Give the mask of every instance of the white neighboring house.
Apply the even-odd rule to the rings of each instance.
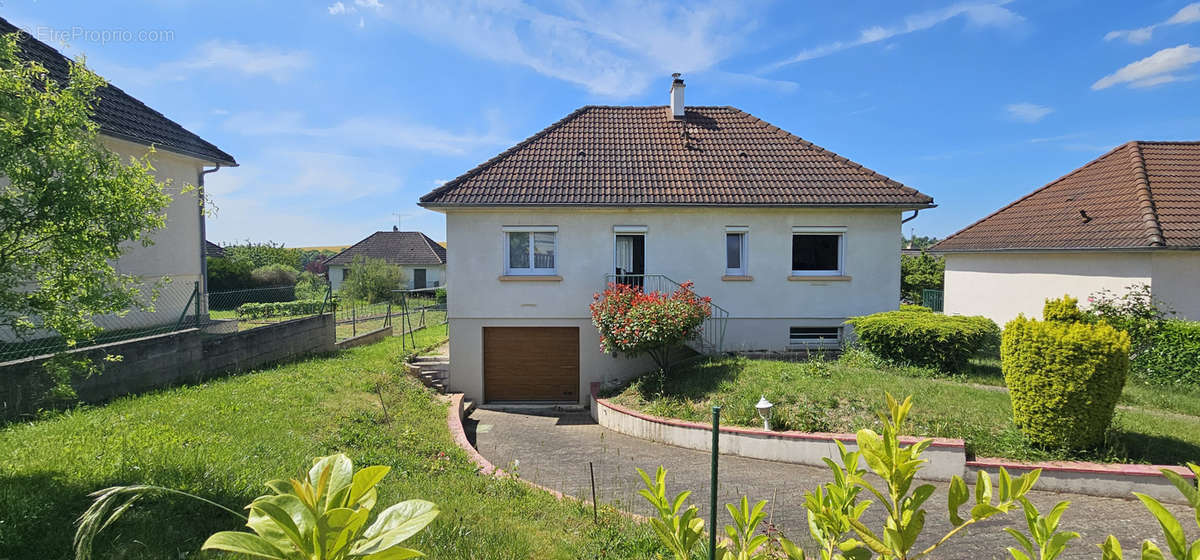
[[[1045,300],[1069,294],[1086,306],[1086,297],[1105,288],[1119,294],[1134,284],[1148,284],[1154,297],[1173,307],[1181,318],[1200,320],[1200,142],[1157,142],[1133,141],[1122,145],[943,240],[930,250],[946,256],[944,309],[947,314],[985,315],[1002,326],[1021,312],[1028,317],[1040,317]]]
[[[356,257],[378,258],[400,267],[406,278],[406,289],[434,288],[446,285],[446,248],[421,232],[406,232],[393,230],[377,232],[324,261],[332,290],[336,293],[350,273],[350,266]]]
[[[614,383],[649,369],[649,362],[618,359],[603,354],[588,311],[594,295],[612,281],[645,282],[646,289],[671,286],[659,274],[678,282],[695,281],[695,291],[729,312],[728,321],[711,321],[705,336],[718,350],[783,351],[839,342],[847,317],[895,309],[899,300],[899,259],[902,212],[932,207],[932,198],[731,107],[684,107],[682,79],[672,83],[670,106],[636,107],[587,106],[421,198],[421,206],[446,214],[448,245],[455,247],[446,266],[455,276],[449,300],[450,388],[478,401],[549,401],[585,403],[592,382]]]
[[[98,90],[98,99],[93,120],[100,126],[100,138],[104,146],[120,155],[123,160],[146,155],[152,145],[156,151],[150,158],[157,179],[170,182],[167,191],[174,198],[166,210],[166,227],[151,234],[152,246],[144,247],[139,243],[128,243],[126,253],[114,264],[118,272],[137,276],[152,284],[169,278],[154,305],[154,312],[135,311],[123,317],[98,317],[96,323],[103,327],[121,329],[165,326],[176,323],[185,311],[195,309],[196,301],[190,299],[195,286],[199,286],[202,312],[207,304],[205,281],[205,219],[199,197],[203,193],[204,175],[223,167],[238,166],[232,156],[124,92],[110,83]],[[55,80],[66,82],[69,70],[68,59],[56,50],[23,32],[19,40],[21,58],[41,63]],[[19,29],[0,17],[0,35],[15,32]],[[195,186],[188,193],[181,190]]]

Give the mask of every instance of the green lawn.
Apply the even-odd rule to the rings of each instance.
[[[380,505],[419,497],[439,503],[443,514],[411,543],[436,559],[644,558],[656,549],[649,530],[604,507],[599,525],[593,525],[590,508],[556,499],[518,483],[477,475],[465,455],[453,444],[445,425],[446,405],[412,378],[402,376],[400,340],[394,337],[374,345],[198,385],[120,399],[104,406],[86,408],[0,429],[0,558],[69,558],[74,519],[88,506],[87,493],[115,484],[148,483],[183,489],[238,509],[266,490],[263,481],[295,475],[313,457],[343,450],[360,466],[383,464],[393,468],[380,487]],[[218,510],[177,498],[156,498],[142,501],[98,540],[97,558],[216,558],[194,552],[211,532],[240,529],[238,520]],[[383,396],[391,423],[385,423],[378,396],[370,391],[378,377],[386,381]],[[422,345],[436,343],[444,332],[426,328],[420,335]]]
[[[875,411],[882,409],[885,392],[914,398],[911,433],[917,436],[964,438],[970,451],[980,456],[997,456],[1023,460],[1072,459],[1173,464],[1200,460],[1200,416],[1184,414],[1200,406],[1173,390],[1132,384],[1123,398],[1125,402],[1137,404],[1138,408],[1118,410],[1109,441],[1102,450],[1072,454],[1030,447],[1012,423],[1009,398],[1005,391],[962,383],[961,379],[976,381],[988,361],[974,362],[971,372],[950,380],[934,377],[926,369],[889,367],[862,353],[849,352],[838,361],[785,362],[724,358],[700,362],[679,369],[664,380],[655,374],[641,377],[613,397],[615,402],[657,415],[704,422],[711,418],[711,406],[723,405],[722,422],[745,426],[762,426],[753,406],[763,394],[774,404],[775,428],[808,431],[849,432],[876,424]]]

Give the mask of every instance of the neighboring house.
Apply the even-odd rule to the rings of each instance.
[[[161,286],[153,312],[134,311],[123,317],[99,317],[97,323],[106,328],[135,328],[166,325],[178,321],[184,308],[196,305],[188,302],[195,285],[200,287],[201,305],[205,305],[205,219],[199,196],[203,193],[204,175],[219,168],[238,165],[232,156],[124,92],[113,84],[99,88],[93,120],[99,125],[102,144],[125,159],[146,156],[151,145],[157,151],[150,157],[157,179],[170,182],[166,190],[174,199],[166,210],[166,227],[149,235],[153,245],[143,247],[140,243],[128,243],[126,252],[114,265],[120,273],[138,276],[152,284],[169,277],[170,283]],[[23,32],[19,40],[22,58],[40,63],[54,79],[64,83],[68,78],[68,59],[56,50]],[[0,35],[18,31],[17,27],[0,17]]]
[[[421,232],[405,232],[392,230],[377,232],[324,261],[332,290],[336,292],[350,273],[351,264],[356,257],[378,258],[400,267],[405,275],[407,289],[421,289],[438,287],[446,284],[446,264],[447,252],[445,248]]]
[[[205,241],[205,256],[209,257],[220,258],[225,257],[226,255],[223,247],[209,241]]]
[[[1002,325],[1019,313],[1040,318],[1044,300],[1070,294],[1086,305],[1086,297],[1104,288],[1121,294],[1132,284],[1149,284],[1154,296],[1168,303],[1183,317],[1200,320],[1200,142],[1155,142],[1135,141],[1121,145],[1093,161],[1035,191],[940,242],[932,250],[946,256],[945,313],[987,316]]]
[[[656,273],[678,282],[695,281],[695,290],[729,312],[721,350],[782,351],[838,342],[846,317],[898,308],[901,212],[932,207],[932,198],[732,107],[683,106],[683,80],[672,84],[670,106],[632,107],[587,106],[421,198],[421,206],[446,214],[448,244],[456,246],[446,267],[456,278],[449,297],[450,388],[482,401],[586,401],[590,382],[612,383],[648,369],[647,361],[630,362],[603,355],[587,306],[608,281],[666,283]]]

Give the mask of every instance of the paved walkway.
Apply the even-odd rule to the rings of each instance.
[[[655,443],[612,432],[596,425],[585,411],[546,416],[478,410],[463,422],[466,432],[480,453],[498,467],[517,471],[521,477],[567,494],[590,499],[589,460],[594,466],[598,501],[640,514],[653,514],[636,491],[643,487],[635,466],[651,472],[660,464],[668,469],[667,486],[670,496],[687,489],[693,492],[691,500],[707,515],[709,453]],[[731,522],[723,506],[747,495],[753,500],[768,499],[772,522],[793,540],[808,538],[803,493],[829,480],[827,469],[722,455],[719,495],[721,524]],[[1153,537],[1164,547],[1159,526],[1138,501],[1033,491],[1029,498],[1044,512],[1060,499],[1073,502],[1060,525],[1083,535],[1060,559],[1099,559],[1099,550],[1094,546],[1111,533],[1117,535],[1127,552],[1139,550],[1142,538]],[[934,558],[968,559],[1010,558],[1005,549],[1015,542],[1001,528],[1012,525],[1025,532],[1024,517],[1019,509],[1003,518],[978,524],[939,549]],[[920,546],[948,531],[944,482],[926,504],[928,524]],[[1179,506],[1168,506],[1184,524],[1193,539],[1196,533],[1190,512]],[[877,504],[870,507],[864,519],[872,527],[881,526],[883,508]]]

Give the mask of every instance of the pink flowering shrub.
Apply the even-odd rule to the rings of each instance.
[[[673,293],[652,292],[646,293],[639,287],[610,283],[605,291],[594,295],[591,308],[592,321],[600,333],[602,350],[612,355],[633,357],[645,354],[650,356],[664,373],[669,370],[670,351],[672,347],[699,336],[703,321],[711,316],[711,298],[698,296],[692,290],[692,282],[685,282]]]

